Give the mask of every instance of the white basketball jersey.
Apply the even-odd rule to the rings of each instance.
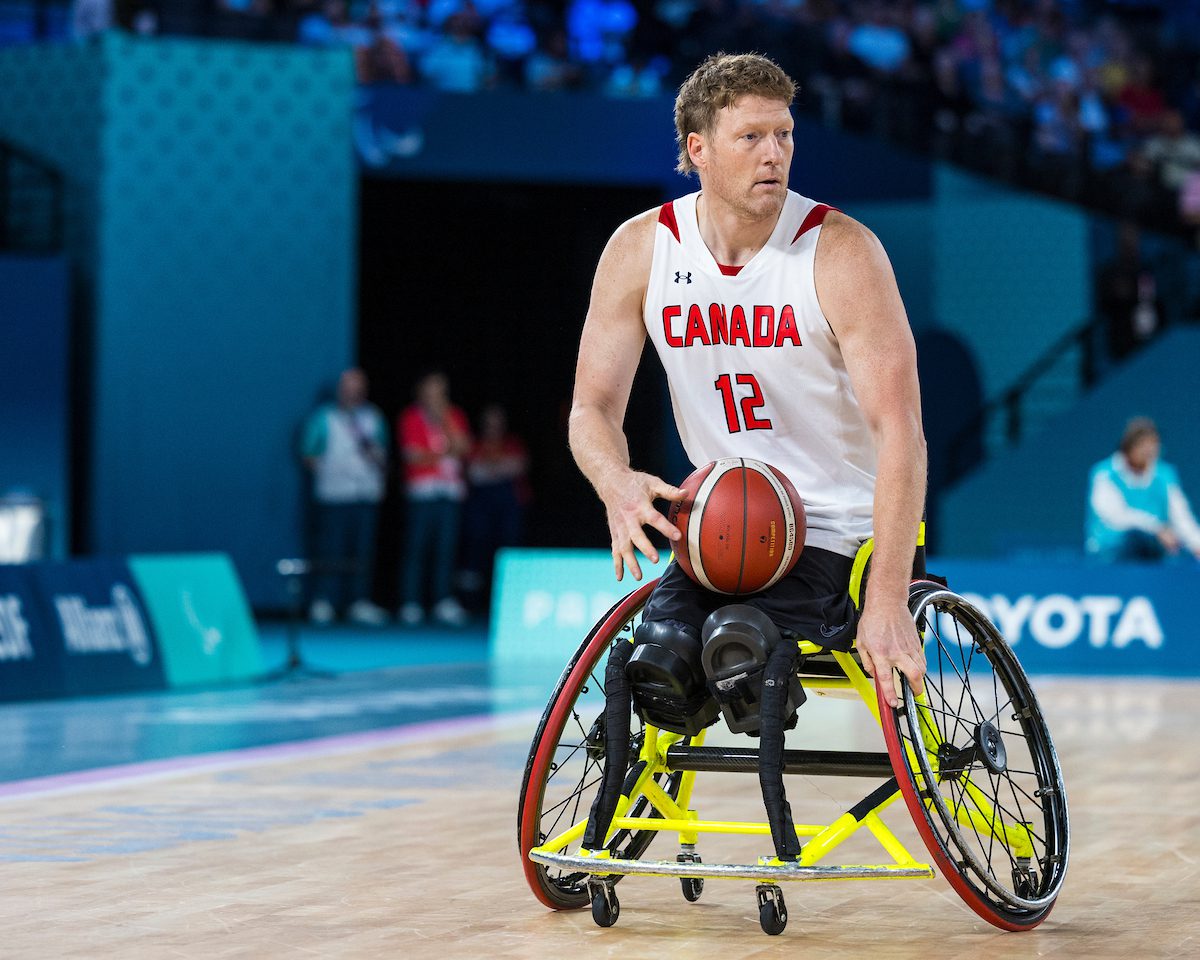
[[[741,269],[719,266],[700,235],[696,212],[697,192],[663,205],[660,211],[644,313],[646,327],[666,371],[676,422],[686,453],[695,466],[726,457],[751,457],[774,465],[790,479],[804,502],[807,518],[806,544],[852,557],[871,532],[877,457],[872,436],[853,392],[839,345],[820,307],[815,290],[814,259],[822,221],[831,208],[790,191],[769,242]]]

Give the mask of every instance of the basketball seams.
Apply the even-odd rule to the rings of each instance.
[[[693,498],[693,506],[689,513],[687,538],[689,555],[693,571],[698,582],[707,589],[716,592],[722,592],[715,587],[704,569],[701,546],[703,517],[705,510],[696,510],[695,505],[705,503],[721,477],[734,468],[736,462],[728,458],[714,462],[712,469],[699,486]]]
[[[743,464],[748,469],[753,470],[765,478],[775,493],[784,517],[784,548],[781,552],[780,559],[772,576],[761,589],[766,589],[775,584],[789,567],[795,548],[796,519],[791,498],[771,466],[756,460],[744,460]]]
[[[741,534],[738,576],[736,580],[734,594],[740,594],[745,572],[745,567],[748,539],[747,524],[744,522],[749,513],[747,472],[746,474],[747,461],[740,457],[737,464],[740,469],[740,475],[742,491],[742,513],[743,523],[740,524]]]

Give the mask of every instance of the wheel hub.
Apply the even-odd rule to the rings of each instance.
[[[943,742],[938,749],[939,779],[943,781],[954,779],[963,775],[975,761],[979,761],[994,774],[1004,773],[1007,769],[1007,758],[1002,736],[998,728],[990,722],[984,721],[976,726],[971,741],[965,746],[960,748],[948,742]]]
[[[976,755],[993,774],[1003,774],[1007,768],[1007,761],[1006,752],[1000,730],[990,722],[986,721],[976,726],[975,734]]]

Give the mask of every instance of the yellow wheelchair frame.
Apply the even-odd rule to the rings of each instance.
[[[754,864],[704,864],[694,852],[701,834],[771,836],[769,823],[704,820],[690,806],[698,772],[757,772],[757,749],[704,746],[707,729],[690,738],[645,724],[602,848],[570,850],[583,839],[588,823],[586,816],[560,829],[561,811],[549,836],[540,820],[543,789],[556,769],[546,750],[565,726],[564,691],[586,690],[606,645],[621,641],[604,633],[618,623],[624,639],[632,641],[631,623],[654,585],[650,582],[634,592],[597,625],[563,675],[533,743],[522,791],[518,835],[528,881],[539,899],[556,910],[590,905],[597,924],[611,927],[619,914],[615,882],[625,875],[676,877],[687,900],[699,899],[705,878],[755,880],[761,926],[769,934],[782,933],[788,919],[780,882],[841,879],[923,879],[935,876],[934,863],[971,909],[1001,929],[1025,931],[1041,923],[1054,905],[1066,868],[1070,837],[1061,772],[1035,697],[1011,651],[992,625],[963,599],[933,582],[915,582],[909,596],[918,629],[928,644],[934,634],[940,684],[931,669],[926,692],[916,697],[904,682],[905,705],[892,709],[883,690],[865,673],[854,652],[828,651],[809,640],[798,640],[802,683],[807,690],[857,694],[883,730],[887,753],[784,750],[784,773],[887,778],[884,782],[830,823],[794,825],[803,847],[795,862],[762,856]],[[964,629],[971,635],[970,653],[954,671],[965,686],[957,701],[959,714],[966,699],[974,711],[952,719],[954,690],[945,679],[943,648],[955,649],[943,640],[939,618],[953,623],[960,652]],[[888,827],[880,814],[902,798],[935,863],[918,861]],[[830,855],[865,827],[890,860],[876,864],[830,864]],[[980,708],[969,683],[977,654],[992,668],[993,686],[1010,694],[992,717]],[[675,861],[639,858],[654,835],[675,833],[682,851]],[[855,559],[850,593],[857,605],[872,546],[869,540]],[[1031,779],[1014,785],[1007,756],[1024,741],[1032,770],[1016,770]],[[637,838],[635,855],[613,856],[622,838]],[[594,731],[575,750],[597,751]],[[1042,815],[1029,818],[1020,795]],[[1006,774],[1013,801],[1001,797]],[[559,889],[549,879],[555,870]]]

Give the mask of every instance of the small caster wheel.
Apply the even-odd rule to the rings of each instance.
[[[615,892],[610,885],[598,884],[593,889],[591,908],[594,922],[599,926],[605,928],[613,926],[617,921],[620,911],[620,904]]]
[[[759,906],[759,914],[760,924],[764,932],[769,935],[774,936],[781,934],[786,927],[788,917],[782,891],[776,884],[764,884],[756,888]]]
[[[683,896],[689,902],[698,902],[704,887],[704,878],[694,878],[684,877],[680,879]],[[677,856],[677,863],[694,863],[698,864],[702,862],[701,857],[693,853],[682,853]]]

